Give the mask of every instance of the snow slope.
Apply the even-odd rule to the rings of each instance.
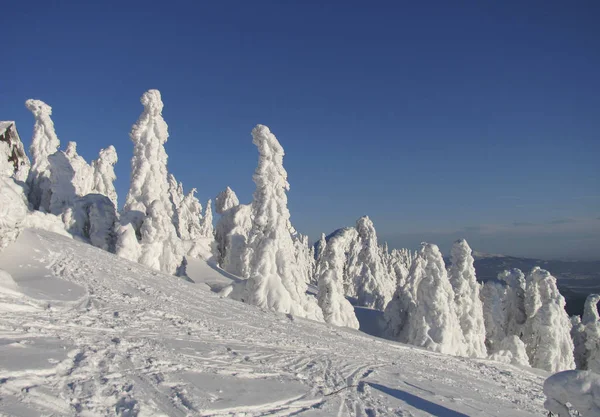
[[[21,416],[345,416],[544,416],[542,387],[546,372],[487,361],[447,356],[380,339],[353,330],[270,312],[219,296],[204,285],[169,276],[52,232],[29,229],[0,254],[0,268],[10,275],[0,273],[0,415]],[[224,284],[233,277],[218,278],[219,270],[199,260],[189,269],[191,279],[201,281],[203,274],[210,275],[205,281]]]

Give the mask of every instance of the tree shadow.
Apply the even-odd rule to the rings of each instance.
[[[469,417],[468,415],[458,412],[409,393],[408,392],[397,389],[390,388],[379,384],[368,382],[370,386],[382,392],[398,399],[416,408],[426,412],[434,416],[443,417]]]

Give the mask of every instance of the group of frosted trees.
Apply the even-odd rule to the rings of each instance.
[[[0,196],[5,204],[0,205],[0,249],[16,236],[20,227],[37,224],[31,214],[53,216],[68,232],[120,256],[170,274],[184,275],[188,257],[213,257],[221,268],[243,279],[222,290],[222,295],[269,310],[352,328],[359,328],[354,305],[383,311],[384,331],[389,338],[444,353],[475,357],[488,357],[515,364],[528,365],[552,371],[574,368],[600,370],[600,322],[596,306],[600,296],[589,297],[583,319],[570,319],[564,310],[565,302],[549,272],[536,268],[527,277],[519,270],[504,271],[495,282],[477,283],[470,246],[463,239],[454,243],[448,268],[437,245],[423,244],[417,252],[393,249],[379,243],[373,222],[366,216],[359,218],[355,226],[340,229],[321,239],[313,246],[292,225],[287,204],[288,179],[283,165],[284,149],[267,126],[257,125],[252,131],[252,140],[258,151],[258,164],[253,176],[255,190],[250,204],[242,204],[229,186],[215,198],[215,210],[219,217],[213,230],[211,199],[203,212],[193,188],[185,194],[183,186],[167,169],[167,155],[164,146],[168,138],[168,127],[162,116],[163,103],[158,90],[150,90],[141,97],[143,112],[131,130],[133,150],[130,188],[121,211],[117,210],[114,166],[117,161],[116,149],[111,146],[100,151],[98,159],[89,164],[77,153],[76,144],[71,142],[62,150],[52,122],[50,106],[38,100],[28,100],[26,104],[35,117],[30,165],[17,136],[0,136],[1,165]],[[307,293],[310,284],[319,289],[316,296]]]
[[[150,90],[142,96],[143,113],[133,126],[130,136],[134,146],[134,154],[131,164],[131,185],[122,210],[118,211],[114,167],[117,162],[117,153],[113,145],[101,150],[97,159],[88,164],[77,152],[76,142],[69,142],[63,151],[51,118],[53,108],[39,100],[27,100],[26,106],[34,115],[34,129],[30,148],[31,164],[23,151],[20,139],[13,134],[2,142],[2,171],[1,196],[7,213],[0,224],[3,247],[9,239],[14,239],[20,227],[58,225],[71,234],[89,242],[95,246],[156,269],[173,274],[185,273],[185,256],[206,252],[213,242],[212,215],[209,201],[203,216],[201,204],[194,195],[195,189],[184,195],[183,188],[167,170],[167,156],[164,145],[168,137],[168,128],[162,116],[163,104],[158,90]],[[17,153],[22,163],[7,166],[6,161],[14,161]]]

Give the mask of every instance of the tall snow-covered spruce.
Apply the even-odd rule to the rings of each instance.
[[[173,274],[177,272],[183,263],[183,249],[173,222],[173,207],[169,197],[169,188],[167,166],[167,156],[164,145],[168,138],[168,127],[162,116],[163,104],[159,90],[148,90],[140,99],[144,109],[139,119],[133,126],[130,137],[134,144],[134,155],[132,159],[131,183],[121,218],[122,226],[119,231],[117,245],[117,254],[130,259],[138,257],[137,261],[149,267]],[[131,237],[131,228],[135,232],[136,242]],[[141,243],[141,248],[137,247]]]
[[[453,244],[451,251],[451,266],[448,272],[449,279],[454,291],[456,308],[457,314],[467,347],[467,355],[475,357],[486,357],[487,354],[485,344],[485,330],[482,305],[479,294],[479,285],[476,278],[472,251],[465,239],[460,239]]]
[[[101,150],[98,158],[92,162],[93,175],[92,184],[92,192],[106,196],[111,200],[116,208],[118,207],[117,193],[114,184],[116,177],[114,167],[118,160],[117,153],[114,146],[111,145],[106,148]]]
[[[314,298],[306,294],[307,286],[300,268],[296,261],[294,244],[290,229],[290,215],[287,205],[287,192],[289,188],[286,171],[283,166],[284,151],[277,139],[265,125],[258,125],[252,130],[253,142],[259,150],[258,166],[253,177],[256,187],[251,208],[252,212],[252,224],[248,239],[246,255],[249,261],[249,279],[234,286],[230,297],[267,309],[309,318],[314,320],[323,321],[323,314]]]
[[[357,329],[359,326],[353,307],[345,297],[343,284],[344,274],[344,267],[346,264],[346,254],[351,244],[356,238],[357,233],[354,228],[346,228],[338,231],[330,237],[329,241],[325,242],[324,234],[319,244],[319,263],[317,268],[318,296],[318,303],[322,310],[326,322],[339,326],[345,326]]]
[[[571,322],[565,310],[565,302],[556,285],[556,279],[547,271],[536,266],[527,277],[527,285],[525,295],[525,306],[527,317],[524,331],[523,340],[527,347],[527,353],[532,366],[552,372],[556,372],[575,368],[574,353],[574,346],[570,335],[571,329]]]
[[[26,101],[26,106],[33,114],[35,121],[31,146],[30,147],[30,153],[32,157],[32,162],[27,181],[29,188],[29,200],[34,210],[38,210],[49,212],[51,195],[50,166],[49,157],[57,151],[60,144],[59,140],[55,132],[54,124],[51,118],[52,108],[41,100],[30,99]]]

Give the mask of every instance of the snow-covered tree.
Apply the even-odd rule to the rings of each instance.
[[[585,370],[587,369],[587,363],[589,352],[586,347],[586,329],[581,320],[581,316],[575,315],[570,317],[572,326],[570,334],[573,341],[574,347],[574,358],[576,366],[576,369]]]
[[[565,300],[558,290],[555,279],[548,271],[535,267],[528,276],[525,297],[525,308],[527,315],[523,339],[527,347],[527,354],[533,367],[553,372],[575,368],[573,342],[570,335],[571,327],[571,322],[565,310]]]
[[[482,305],[479,294],[480,289],[476,279],[472,251],[465,239],[459,239],[453,245],[451,251],[451,266],[448,272],[449,279],[454,291],[455,297],[456,310],[460,324],[467,346],[467,355],[475,357],[486,357],[487,353],[485,345],[485,329]]]
[[[598,303],[600,300],[600,294],[590,294],[586,299],[584,307],[584,312],[582,318],[582,323],[585,327],[585,341],[587,369],[600,374],[600,316],[598,313]]]
[[[169,201],[170,199],[173,215],[173,223],[176,229],[178,236],[185,240],[190,238],[186,234],[185,229],[182,229],[181,224],[180,226],[181,205],[185,197],[182,183],[177,181],[173,174],[169,173],[168,176],[168,185]]]
[[[309,244],[308,237],[297,232],[293,237],[293,241],[294,245],[296,262],[300,269],[303,278],[306,283],[310,284],[313,278],[313,273],[315,264],[314,257],[314,252],[312,252]]]
[[[396,288],[396,281],[395,277],[390,277],[382,259],[380,249],[377,242],[377,236],[376,231],[372,222],[366,215],[357,220],[356,226],[360,247],[360,249],[356,255],[349,258],[349,264],[348,269],[349,279],[353,284],[353,290],[350,286],[351,293],[346,292],[346,295],[356,297],[358,305],[374,308],[378,310],[383,310],[392,297]]]
[[[356,239],[357,231],[353,228],[348,228],[334,234],[326,244],[322,234],[322,240],[319,245],[322,250],[319,259],[319,263],[317,280],[318,284],[318,303],[322,310],[326,322],[339,326],[345,326],[358,329],[359,325],[353,307],[344,295],[343,281],[344,275],[344,268],[347,262],[346,255],[350,244]]]
[[[500,343],[504,338],[508,336],[506,329],[507,322],[506,299],[507,288],[506,284],[499,281],[489,280],[481,287],[480,295],[482,302],[482,306],[486,336],[485,342],[487,350],[490,355],[499,350]]]
[[[206,205],[205,209],[205,213],[200,222],[200,236],[209,238],[213,238],[214,234],[213,224],[212,205],[212,201],[213,200],[209,199]]]
[[[0,121],[0,176],[11,177],[20,182],[25,182],[29,173],[30,167],[30,161],[26,154],[14,121]]]
[[[89,194],[75,199],[73,206],[69,208],[64,217],[69,231],[72,234],[80,236],[88,240],[93,245],[107,251],[114,253],[116,241],[116,231],[115,229],[117,221],[116,209],[113,203],[107,196],[98,194]]]
[[[502,272],[498,275],[498,279],[506,284],[506,294],[505,303],[506,320],[505,331],[507,335],[516,335],[520,337],[522,332],[522,328],[526,321],[527,317],[525,309],[525,295],[526,283],[525,276],[521,270],[517,268],[513,268]]]
[[[68,142],[67,149],[65,150],[65,154],[69,160],[74,172],[74,176],[72,182],[77,196],[83,196],[92,192],[93,186],[94,169],[77,152],[77,146],[76,142]]]
[[[94,193],[106,196],[111,200],[116,209],[118,206],[118,202],[117,193],[114,184],[116,177],[114,167],[118,160],[117,153],[114,146],[111,145],[100,151],[98,159],[92,161],[93,176],[91,193]]]
[[[252,226],[251,215],[251,207],[248,205],[240,205],[237,196],[231,188],[227,187],[224,191],[219,194],[216,199],[216,207],[217,213],[221,215],[215,229],[215,237],[217,248],[218,262],[221,268],[228,272],[241,277],[247,278],[249,275],[249,264],[245,256],[248,236]]]
[[[70,159],[64,151],[58,151],[48,157],[50,176],[49,175],[50,183],[49,203],[48,211],[53,214],[60,216],[67,209],[73,206],[75,200],[78,196],[74,185],[75,171]]]
[[[52,108],[45,103],[39,100],[30,99],[26,101],[26,107],[33,113],[35,120],[31,147],[30,148],[30,153],[32,157],[32,163],[27,180],[29,188],[29,200],[32,205],[33,209],[48,212],[50,208],[51,189],[49,156],[53,154],[57,151],[60,144],[54,129],[54,124],[51,118]]]
[[[409,249],[393,249],[390,254],[390,261],[389,267],[391,276],[396,278],[396,286],[403,286],[408,276],[408,275],[414,256]]]
[[[22,187],[16,183],[14,179],[0,172],[0,251],[17,238],[28,212],[27,203]]]
[[[183,249],[173,222],[173,207],[169,197],[169,188],[167,166],[167,156],[164,145],[168,138],[168,127],[162,116],[163,104],[159,90],[148,90],[140,100],[145,109],[132,129],[130,136],[134,144],[132,163],[131,183],[121,218],[122,225],[131,224],[142,247],[139,262],[150,267],[172,274],[178,271],[183,261]],[[129,236],[125,230],[121,230],[118,234],[120,241],[117,242],[117,254],[130,256],[136,249],[127,247]]]
[[[495,353],[499,348],[500,344],[506,337],[513,336],[521,337],[526,318],[524,301],[525,285],[525,280],[524,275],[520,270],[516,269],[506,270],[500,273],[497,281],[487,281],[483,286],[480,295],[483,305],[483,312],[486,335],[485,343],[489,354]]]
[[[201,227],[202,207],[198,199],[195,197],[196,189],[194,188],[187,193],[177,208],[178,224],[181,238],[185,240],[195,240],[201,236]]]
[[[230,209],[239,205],[239,201],[234,191],[228,186],[216,197],[215,202],[215,207],[217,214],[222,215],[226,211]]]
[[[455,308],[455,295],[447,276],[447,272],[441,253],[436,245],[423,243],[412,264],[406,285],[397,289],[392,300],[388,305],[384,315],[386,322],[388,336],[403,342],[426,348],[433,351],[456,355],[465,355],[467,351],[464,338]]]
[[[498,344],[494,353],[490,355],[490,359],[506,363],[529,367],[529,359],[527,355],[525,344],[515,335],[511,335],[506,337]]]
[[[230,297],[267,309],[323,321],[323,315],[314,298],[306,296],[307,284],[304,280],[294,255],[294,245],[289,228],[289,213],[286,193],[289,188],[286,171],[283,166],[284,151],[277,139],[265,125],[258,125],[252,130],[253,142],[259,150],[258,166],[253,177],[256,187],[253,198],[252,209],[252,227],[249,234],[246,255],[249,260],[249,278],[234,288]]]

